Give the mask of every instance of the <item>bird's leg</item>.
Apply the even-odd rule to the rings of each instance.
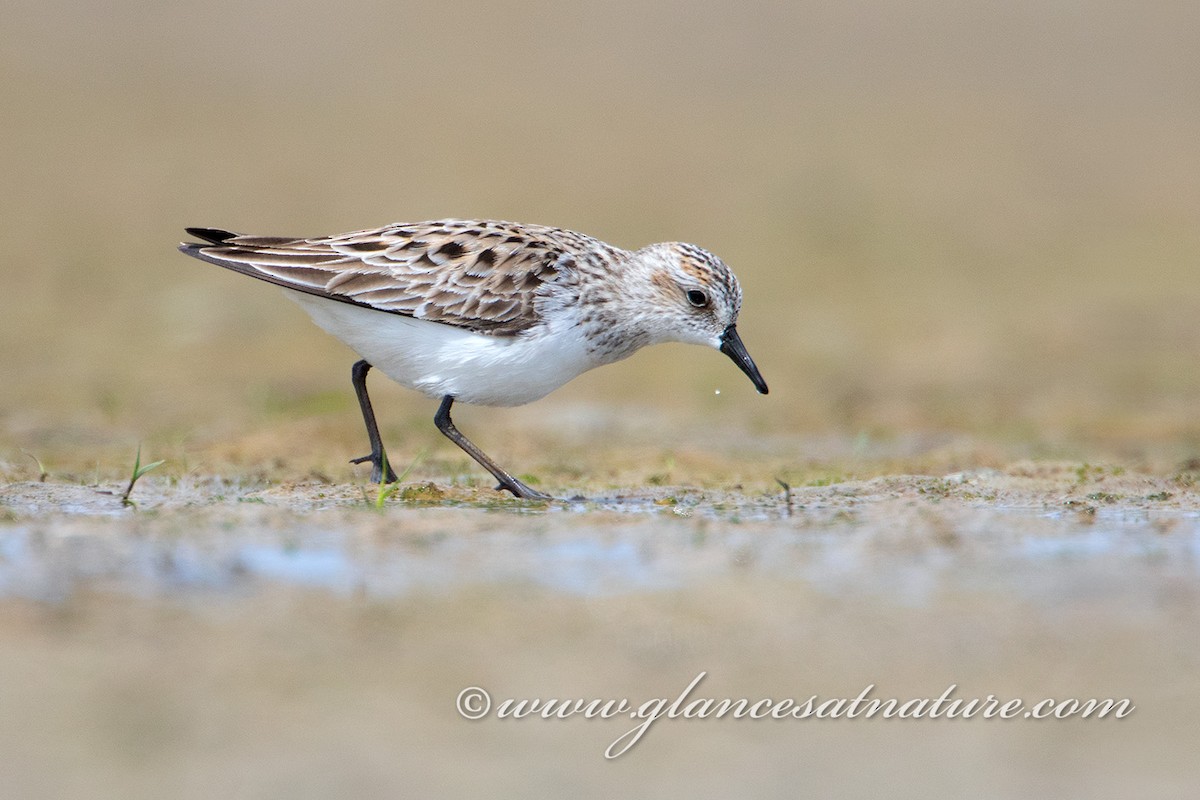
[[[370,462],[372,466],[371,481],[375,483],[394,483],[398,478],[388,463],[385,475],[384,470],[386,458],[385,453],[366,385],[366,377],[372,365],[365,360],[360,360],[352,366],[352,380],[361,409],[370,442],[371,451],[369,455],[354,459],[350,463]]]
[[[455,427],[450,415],[450,410],[454,400],[453,396],[445,395],[434,420],[437,428],[477,462],[491,473],[499,482],[497,489],[508,490],[515,496],[526,499],[545,500],[552,499],[550,496],[532,489],[498,466]]]

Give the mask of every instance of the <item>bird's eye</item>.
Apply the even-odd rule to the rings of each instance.
[[[708,295],[704,291],[694,289],[686,292],[686,296],[691,305],[698,308],[702,308],[708,305],[709,301]]]

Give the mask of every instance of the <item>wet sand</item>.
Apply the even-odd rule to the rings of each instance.
[[[110,487],[23,482],[0,488],[0,700],[6,785],[13,796],[173,797],[611,796],[615,794],[785,797],[818,785],[827,796],[1187,796],[1200,776],[1193,754],[1198,713],[1200,496],[1175,479],[1121,473],[1080,482],[1075,466],[1016,464],[1012,468],[934,477],[903,476],[795,489],[758,495],[666,487],[546,504],[517,503],[489,492],[423,485],[375,510],[359,485],[297,484],[245,489],[215,479],[138,484],[139,509],[122,508]],[[873,698],[935,698],[953,684],[958,698],[1129,698],[1137,709],[1124,719],[657,720],[637,745],[614,761],[604,750],[637,722],[627,719],[463,719],[454,708],[460,690],[480,685],[495,698],[673,699],[701,672],[708,673],[692,698],[852,698],[873,683]]]

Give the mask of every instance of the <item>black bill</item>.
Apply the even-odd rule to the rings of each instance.
[[[755,386],[758,392],[764,395],[768,393],[768,387],[737,333],[735,325],[730,325],[725,331],[721,339],[720,351],[725,354],[748,376]]]

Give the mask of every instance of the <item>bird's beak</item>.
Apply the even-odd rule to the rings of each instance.
[[[731,324],[722,335],[721,340],[720,351],[725,354],[748,376],[755,386],[758,392],[764,395],[768,393],[768,387],[737,333],[735,324]]]

